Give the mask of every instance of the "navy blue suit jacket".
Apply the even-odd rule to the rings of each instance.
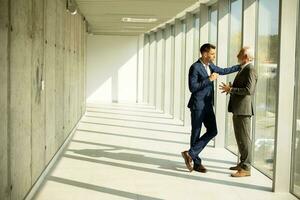
[[[206,103],[212,103],[213,105],[214,97],[214,90],[213,81],[210,81],[209,78],[208,74],[200,60],[199,60],[193,64],[192,65],[189,70],[189,89],[191,93],[192,93],[188,104],[188,108],[192,110],[202,110],[204,107]],[[210,62],[209,66],[212,74],[214,72],[220,74],[220,75],[224,75],[236,72],[240,70],[240,65],[236,65],[231,67],[225,68],[221,68],[217,66]]]

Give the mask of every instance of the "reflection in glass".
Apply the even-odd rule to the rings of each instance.
[[[229,32],[229,49],[228,66],[231,66],[237,64],[237,55],[241,47],[242,43],[242,10],[243,12],[242,4],[242,0],[231,0],[230,9],[230,25]],[[228,113],[227,115],[226,134],[226,147],[231,151],[236,154],[238,153],[237,143],[236,142],[233,128],[232,117],[232,113]],[[228,75],[227,76],[227,82],[233,82],[234,78],[236,75],[236,73]],[[228,106],[229,96],[227,96],[227,104]]]
[[[194,15],[194,31],[195,29],[194,34],[194,60],[196,60],[199,58],[199,54],[200,50],[199,52],[200,47],[199,43],[200,35],[200,20],[199,15]]]
[[[297,56],[298,60],[297,61],[297,67],[296,72],[297,70],[296,89],[296,93],[295,112],[294,127],[294,131],[293,133],[295,134],[294,139],[294,146],[293,165],[294,163],[293,177],[292,192],[300,198],[300,91],[299,93],[300,87],[300,61],[299,56]],[[298,17],[298,38],[297,45],[296,49],[299,49],[300,45],[300,21]],[[300,54],[300,51],[297,51],[298,55]],[[300,10],[300,4],[299,6],[299,12]]]
[[[184,96],[185,84],[185,73],[182,73],[185,71],[186,55],[186,36],[187,28],[186,21],[184,20],[181,21],[182,25],[182,34],[183,32],[182,40],[181,49],[182,47],[181,53],[181,57],[182,57],[181,61],[182,65],[181,67],[182,71],[181,76],[181,85],[180,83],[181,89],[181,95]],[[184,119],[184,115],[185,103],[184,99],[181,99],[180,113],[181,119]]]
[[[217,46],[218,24],[218,8],[217,4],[212,5],[214,6],[209,7],[209,43],[213,44],[213,45]],[[218,84],[214,83],[214,104],[216,108],[216,104],[217,90],[218,90],[217,85]],[[219,49],[216,49],[216,58],[214,62],[216,65],[217,61],[217,50]]]
[[[254,155],[253,164],[260,170],[267,175],[272,178],[273,174],[274,144],[275,129],[277,109],[276,110],[277,96],[277,79],[279,44],[278,28],[279,20],[279,0],[259,0],[258,13],[258,21],[257,56],[256,61],[257,65],[258,79],[256,97],[256,108],[255,126]]]
[[[174,75],[175,71],[174,66],[175,58],[174,60],[175,56],[175,26],[173,25],[171,25],[171,37],[170,35],[171,39],[171,77],[172,77],[176,76]],[[171,89],[172,87],[170,94],[171,96],[170,101],[171,99],[170,104],[170,105],[174,105],[174,78],[171,78]],[[171,106],[170,110],[170,114],[173,115],[174,113],[174,106]]]
[[[215,5],[209,8],[209,23],[210,21],[209,26],[209,42],[214,45],[217,45],[217,35],[218,19],[218,14],[217,5]]]

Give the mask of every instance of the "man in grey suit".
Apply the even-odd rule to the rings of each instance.
[[[223,93],[225,92],[230,94],[230,98],[228,108],[228,112],[233,112],[233,123],[235,136],[240,154],[240,162],[235,166],[229,169],[238,171],[230,175],[233,177],[243,177],[252,175],[251,174],[251,118],[254,114],[252,102],[252,97],[255,91],[257,80],[257,74],[255,69],[252,63],[254,56],[253,50],[249,47],[245,47],[240,50],[238,56],[237,54],[238,61],[241,65],[241,69],[237,74],[232,85],[223,83],[219,86]]]

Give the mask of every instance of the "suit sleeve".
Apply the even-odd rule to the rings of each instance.
[[[202,80],[198,81],[198,72],[193,64],[190,68],[189,73],[189,89],[191,93],[197,92],[197,91],[201,90],[210,84],[211,80],[210,82],[209,78],[206,78]]]
[[[234,87],[232,88],[230,93],[232,94],[239,95],[250,95],[254,94],[256,86],[257,80],[257,74],[255,69],[254,68],[250,68],[248,72],[249,73],[246,85],[242,88],[238,88]]]
[[[236,65],[231,67],[223,68],[217,66],[213,64],[210,65],[212,70],[214,70],[212,71],[221,75],[224,75],[236,72],[240,70],[240,65]]]

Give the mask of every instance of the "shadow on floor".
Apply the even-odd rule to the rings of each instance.
[[[160,132],[164,132],[178,134],[184,134],[184,135],[188,134],[188,132],[180,131],[174,131],[158,129],[150,128],[135,127],[131,126],[123,125],[119,125],[106,123],[102,123],[90,122],[83,120],[81,120],[80,123],[86,124],[103,125],[115,127],[126,128],[128,128],[142,130],[147,130]]]
[[[73,139],[72,142],[80,143],[85,144],[94,145],[104,147],[117,148],[125,150],[131,150],[140,152],[156,154],[161,155],[171,156],[176,157],[182,157],[180,152],[179,150],[178,154],[163,152],[151,150],[141,149],[134,148],[121,146],[115,146],[115,145],[99,143],[86,141],[78,140]],[[237,163],[235,162],[230,161],[215,159],[202,157],[201,159],[205,161],[213,162],[217,162],[227,164],[234,165]],[[208,145],[206,148],[210,148]]]
[[[161,142],[172,143],[182,144],[189,145],[189,143],[177,141],[168,140],[160,139],[151,138],[147,137],[135,136],[123,134],[113,133],[104,132],[89,130],[84,129],[80,128],[82,129],[77,129],[77,132],[80,131],[82,132],[93,133],[105,135],[108,135],[120,137],[132,138],[139,139],[155,141]]]
[[[103,110],[115,110],[119,111],[132,112],[144,113],[159,114],[165,114],[162,112],[158,111],[154,109],[150,109],[138,108],[121,108],[105,107],[106,106],[98,107],[94,107],[88,106],[87,109],[96,109],[97,111],[100,110],[100,111]],[[140,109],[142,110],[139,110]]]
[[[157,158],[148,157],[141,154],[135,154],[131,153],[119,152],[117,152],[124,149],[120,148],[116,147],[117,148],[101,149],[83,149],[79,150],[69,149],[67,150],[77,154],[89,157],[100,158],[106,158],[113,159],[117,161],[125,161],[139,163],[158,166],[158,168],[163,169],[178,171],[186,171],[185,168],[185,164],[181,162],[174,161]]]
[[[96,111],[87,109],[87,112],[99,113],[112,114],[116,114],[128,116],[132,116],[145,117],[158,118],[162,119],[160,118],[165,119],[172,119],[172,117],[160,116],[154,116],[150,115],[152,116],[146,115],[135,114],[121,113],[116,113],[101,111]]]
[[[47,180],[56,182],[64,184],[82,188],[99,192],[104,193],[110,194],[114,195],[131,199],[134,199],[139,200],[137,199],[146,200],[161,200],[163,199],[148,196],[144,195],[137,194],[129,192],[113,189],[96,185],[85,183],[80,182],[63,178],[53,176],[49,176]]]
[[[126,164],[111,162],[112,161],[107,161],[95,159],[79,156],[77,156],[65,154],[63,157],[73,159],[84,161],[101,164],[106,165],[111,165],[109,166],[124,168],[134,170],[158,174],[169,176],[177,177],[187,179],[195,180],[225,185],[230,186],[239,187],[257,190],[267,191],[272,192],[271,187],[262,186],[244,183],[233,182],[224,180],[215,179],[204,177],[196,176],[188,174],[177,173],[172,171],[166,171],[158,169],[150,168],[143,167]],[[215,172],[215,170],[208,170],[208,174],[210,172]],[[197,173],[199,172],[194,172]]]
[[[164,122],[157,122],[142,120],[125,119],[121,119],[117,117],[113,117],[99,116],[94,116],[86,114],[85,117],[90,118],[105,119],[114,120],[127,121],[134,122],[138,122],[150,124],[156,125],[155,124],[165,125],[174,126],[183,126],[183,124],[170,123]]]

